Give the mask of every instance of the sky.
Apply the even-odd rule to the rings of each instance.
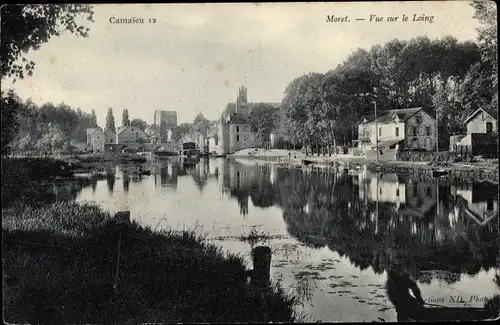
[[[472,18],[474,12],[468,1],[418,1],[412,2],[289,3],[173,4],[118,4],[94,5],[94,23],[85,23],[91,30],[88,38],[79,38],[69,33],[52,38],[37,51],[28,53],[26,57],[36,62],[34,75],[12,83],[10,79],[2,82],[2,89],[13,88],[24,99],[30,98],[37,104],[62,102],[90,113],[94,108],[99,125],[103,126],[108,108],[112,107],[116,120],[121,121],[122,109],[128,109],[130,118],[140,118],[152,124],[154,110],[177,110],[179,123],[192,122],[199,112],[212,121],[217,119],[227,103],[235,101],[238,89],[242,84],[248,88],[248,100],[255,102],[281,102],[286,87],[293,79],[309,72],[325,73],[343,62],[350,53],[361,47],[367,49],[376,44],[382,44],[395,38],[407,40],[419,36],[427,36],[432,39],[452,35],[460,41],[477,40],[478,21]],[[121,18],[143,18],[144,24],[110,24],[110,17]],[[433,22],[413,21],[413,14],[433,16]],[[328,15],[348,18],[350,22],[326,22]],[[385,18],[382,22],[369,22],[370,14]],[[397,22],[386,22],[387,16],[399,16]],[[403,14],[410,17],[407,22],[400,21]],[[149,19],[155,19],[157,23],[149,23]]]

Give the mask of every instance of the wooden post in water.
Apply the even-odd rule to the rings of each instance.
[[[116,297],[118,290],[119,269],[121,252],[122,226],[130,223],[130,211],[120,211],[115,214],[115,222],[118,227],[119,234],[118,241],[117,252],[117,256],[115,276],[114,283],[113,287],[115,296]]]
[[[254,267],[251,276],[251,283],[259,287],[267,287],[270,283],[270,273],[272,253],[270,247],[266,246],[258,246],[253,249],[253,263]]]

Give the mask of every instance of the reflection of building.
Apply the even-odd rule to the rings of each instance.
[[[459,204],[459,208],[463,209],[464,213],[478,224],[483,225],[487,223],[498,215],[498,200],[496,187],[492,185],[478,184],[464,184],[460,185],[451,186],[451,195],[456,198],[460,198]]]
[[[404,181],[396,174],[385,174],[381,176],[367,172],[359,175],[363,178],[359,183],[363,183],[359,188],[360,194],[359,192],[360,197],[366,196],[367,199],[371,201],[385,202],[395,204],[397,210],[403,204],[405,203],[406,195],[406,190]]]

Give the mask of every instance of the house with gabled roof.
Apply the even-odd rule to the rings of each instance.
[[[428,113],[421,107],[403,109],[383,110],[379,111],[376,120],[374,116],[363,116],[358,126],[358,147],[366,149],[377,149],[377,140],[379,150],[388,149],[406,149],[431,151],[435,149],[436,141],[436,123],[435,118]]]
[[[100,152],[104,151],[105,138],[105,134],[104,133],[100,127],[96,127],[98,128],[89,128],[86,130],[87,136],[87,147],[89,148],[94,152]]]
[[[455,135],[450,138],[450,150],[453,151],[470,153],[474,155],[491,154],[498,154],[498,126],[497,113],[494,109],[479,108],[466,118],[464,121],[467,130],[466,135]]]
[[[217,138],[218,142],[217,149],[217,154],[230,154],[243,149],[260,146],[261,142],[251,130],[249,122],[249,117],[252,111],[257,105],[262,104],[270,105],[276,108],[282,104],[280,103],[256,103],[247,101],[247,88],[243,86],[239,90],[236,102],[232,102],[227,104],[220,117],[217,127],[218,127]]]

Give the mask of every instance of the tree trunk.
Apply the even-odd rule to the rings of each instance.
[[[334,135],[333,140],[334,150],[334,154],[337,155],[337,150],[336,139]]]
[[[316,139],[316,150],[317,156],[320,156],[319,147],[318,139]]]
[[[331,154],[331,145],[329,140],[327,146],[328,151],[328,155],[330,158]]]

